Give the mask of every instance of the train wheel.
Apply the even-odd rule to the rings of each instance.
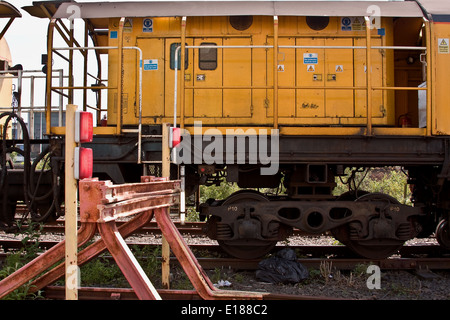
[[[438,225],[436,229],[436,239],[441,246],[446,249],[450,250],[450,241],[449,224],[448,220],[441,220]]]
[[[250,238],[246,239],[226,240],[218,240],[220,247],[231,256],[241,259],[254,259],[262,257],[271,251],[275,246],[278,241],[266,241],[259,239]],[[233,204],[257,202],[267,202],[269,201],[265,196],[258,192],[251,190],[240,190],[231,195],[223,202],[222,206]]]
[[[351,249],[354,252],[363,257],[370,259],[385,259],[399,250],[404,245],[404,241],[400,240],[380,238],[368,240],[355,240],[352,236],[352,227],[351,223],[332,230],[333,235],[341,242]],[[388,195],[380,193],[369,193],[358,198],[354,201],[362,202],[379,201],[385,201],[391,204],[399,204],[399,202],[394,198]]]

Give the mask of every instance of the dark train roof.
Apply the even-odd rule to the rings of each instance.
[[[426,13],[429,15],[430,19],[436,22],[450,22],[450,0],[417,0],[417,1]]]
[[[37,17],[47,17],[41,6],[45,7],[49,14],[55,18],[66,18],[73,17],[75,12],[72,6],[76,6],[80,18],[94,19],[114,17],[179,16],[224,16],[245,15],[286,16],[362,16],[372,13],[367,9],[373,4],[380,8],[381,16],[388,17],[421,17],[425,15],[430,19],[437,21],[450,21],[450,1],[438,0],[418,0],[392,1],[386,0],[364,1],[340,1],[333,1],[159,1],[137,2],[128,1],[116,2],[36,1],[33,6],[23,7],[24,10]]]

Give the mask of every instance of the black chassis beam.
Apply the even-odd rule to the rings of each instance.
[[[314,163],[372,166],[392,166],[441,165],[450,160],[450,153],[449,146],[450,136],[434,136],[430,137],[416,136],[358,136],[279,136],[278,147],[278,158],[279,164]],[[204,163],[204,159],[200,158],[199,154],[207,152],[211,153],[213,142],[222,155],[214,155],[214,159],[221,164],[236,164],[238,159],[246,159],[241,164],[255,164],[251,159],[257,159],[257,164],[260,164],[260,143],[257,138],[249,143],[250,139],[240,140],[233,136],[233,146],[234,162],[229,162],[227,157],[228,137],[222,139],[220,148],[214,138],[203,136],[201,144],[195,145],[191,138],[190,148],[184,148],[183,152],[190,151],[190,156],[185,155],[179,158],[192,162],[179,162],[187,164],[197,164]],[[269,159],[272,155],[270,135],[267,144]],[[258,145],[254,146],[255,140]]]
[[[442,174],[446,179],[450,178],[450,136],[434,136],[430,137],[416,136],[278,136],[277,149],[271,150],[271,139],[269,135],[267,144],[269,159],[275,159],[279,165],[316,163],[332,165],[363,166],[373,167],[392,166],[442,166]],[[94,153],[94,171],[98,170],[100,172],[108,166],[116,166],[120,164],[137,164],[138,143],[136,134],[126,134],[118,136],[94,136],[94,142],[83,144],[84,147],[92,148]],[[215,164],[249,164],[261,166],[260,144],[258,140],[256,149],[249,143],[250,139],[240,140],[234,137],[232,154],[233,160],[229,162],[229,154],[227,156],[228,138],[223,139],[222,144],[214,158]],[[189,156],[183,155],[189,161],[179,160],[177,164],[204,164],[206,160],[200,156],[207,150],[211,151],[211,144],[216,142],[202,135],[200,147],[192,141],[183,146],[190,145],[180,153],[189,152]],[[151,139],[144,142],[142,148],[143,160],[150,160],[157,161],[161,159],[161,139]],[[183,144],[176,148],[179,154],[182,149]],[[277,151],[278,157],[273,157],[272,151]]]
[[[356,165],[356,164],[369,166],[396,165],[404,166],[413,165],[442,165],[449,157],[449,148],[448,148],[450,137],[393,136],[375,136],[371,137],[361,136],[332,136],[296,137],[286,136],[280,138],[280,154],[279,152],[280,163],[293,163],[301,161],[311,163],[317,162]]]
[[[280,164],[311,163],[320,163],[375,166],[394,165],[406,166],[411,165],[443,165],[446,160],[450,160],[450,136],[434,136],[430,137],[412,136],[279,136],[278,150],[278,160]],[[99,164],[112,162],[119,163],[137,163],[137,135],[126,134],[118,136],[95,136],[93,142],[83,144],[84,147],[92,148],[94,152],[94,162]],[[236,159],[245,159],[245,164],[250,164],[249,159],[257,159],[258,165],[260,161],[260,151],[259,144],[256,150],[249,147],[248,138],[245,142],[244,147],[237,145],[243,142],[235,139],[233,152],[235,160],[233,164],[237,163]],[[204,159],[199,158],[199,153],[206,153],[205,148],[211,149],[209,138],[203,135],[200,149],[191,141],[189,150],[191,154],[188,158],[192,162],[186,164],[204,164]],[[148,152],[152,155],[150,160],[158,160],[161,150],[161,140],[156,139],[143,142],[143,153]],[[220,149],[223,155],[216,155],[215,159],[220,163],[227,164],[227,142],[225,138]],[[271,157],[270,137],[269,135],[267,152]]]

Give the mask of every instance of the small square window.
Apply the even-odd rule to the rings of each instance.
[[[170,47],[170,69],[174,70],[175,68],[175,54],[177,47],[178,47],[182,44],[180,43],[172,43]],[[185,70],[188,69],[189,62],[188,53],[188,49],[185,49]],[[179,50],[178,53],[178,63],[177,70],[180,70],[181,68],[181,50]],[[187,47],[187,42],[186,45]]]
[[[202,70],[215,70],[217,67],[217,48],[200,48],[199,51],[199,69]],[[218,44],[214,43],[201,43],[201,46],[215,46]]]

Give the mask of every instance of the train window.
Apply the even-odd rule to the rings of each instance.
[[[199,51],[199,69],[202,70],[215,70],[217,67],[217,49],[215,48],[200,48]],[[215,46],[218,44],[214,43],[201,43],[201,46]]]
[[[177,47],[178,47],[182,44],[180,43],[172,43],[170,47],[170,69],[174,70],[175,68],[175,54]],[[188,49],[185,49],[185,69],[189,68],[188,67],[189,62],[188,55]],[[181,68],[181,50],[179,50],[178,53],[178,63],[177,70],[180,70]],[[187,42],[186,45],[188,45]]]
[[[229,20],[232,27],[235,29],[239,31],[243,31],[249,29],[253,22],[253,16],[231,16]]]
[[[329,17],[315,16],[308,16],[310,17],[306,17],[306,22],[309,27],[314,30],[319,31],[324,29],[328,26],[329,22]]]

